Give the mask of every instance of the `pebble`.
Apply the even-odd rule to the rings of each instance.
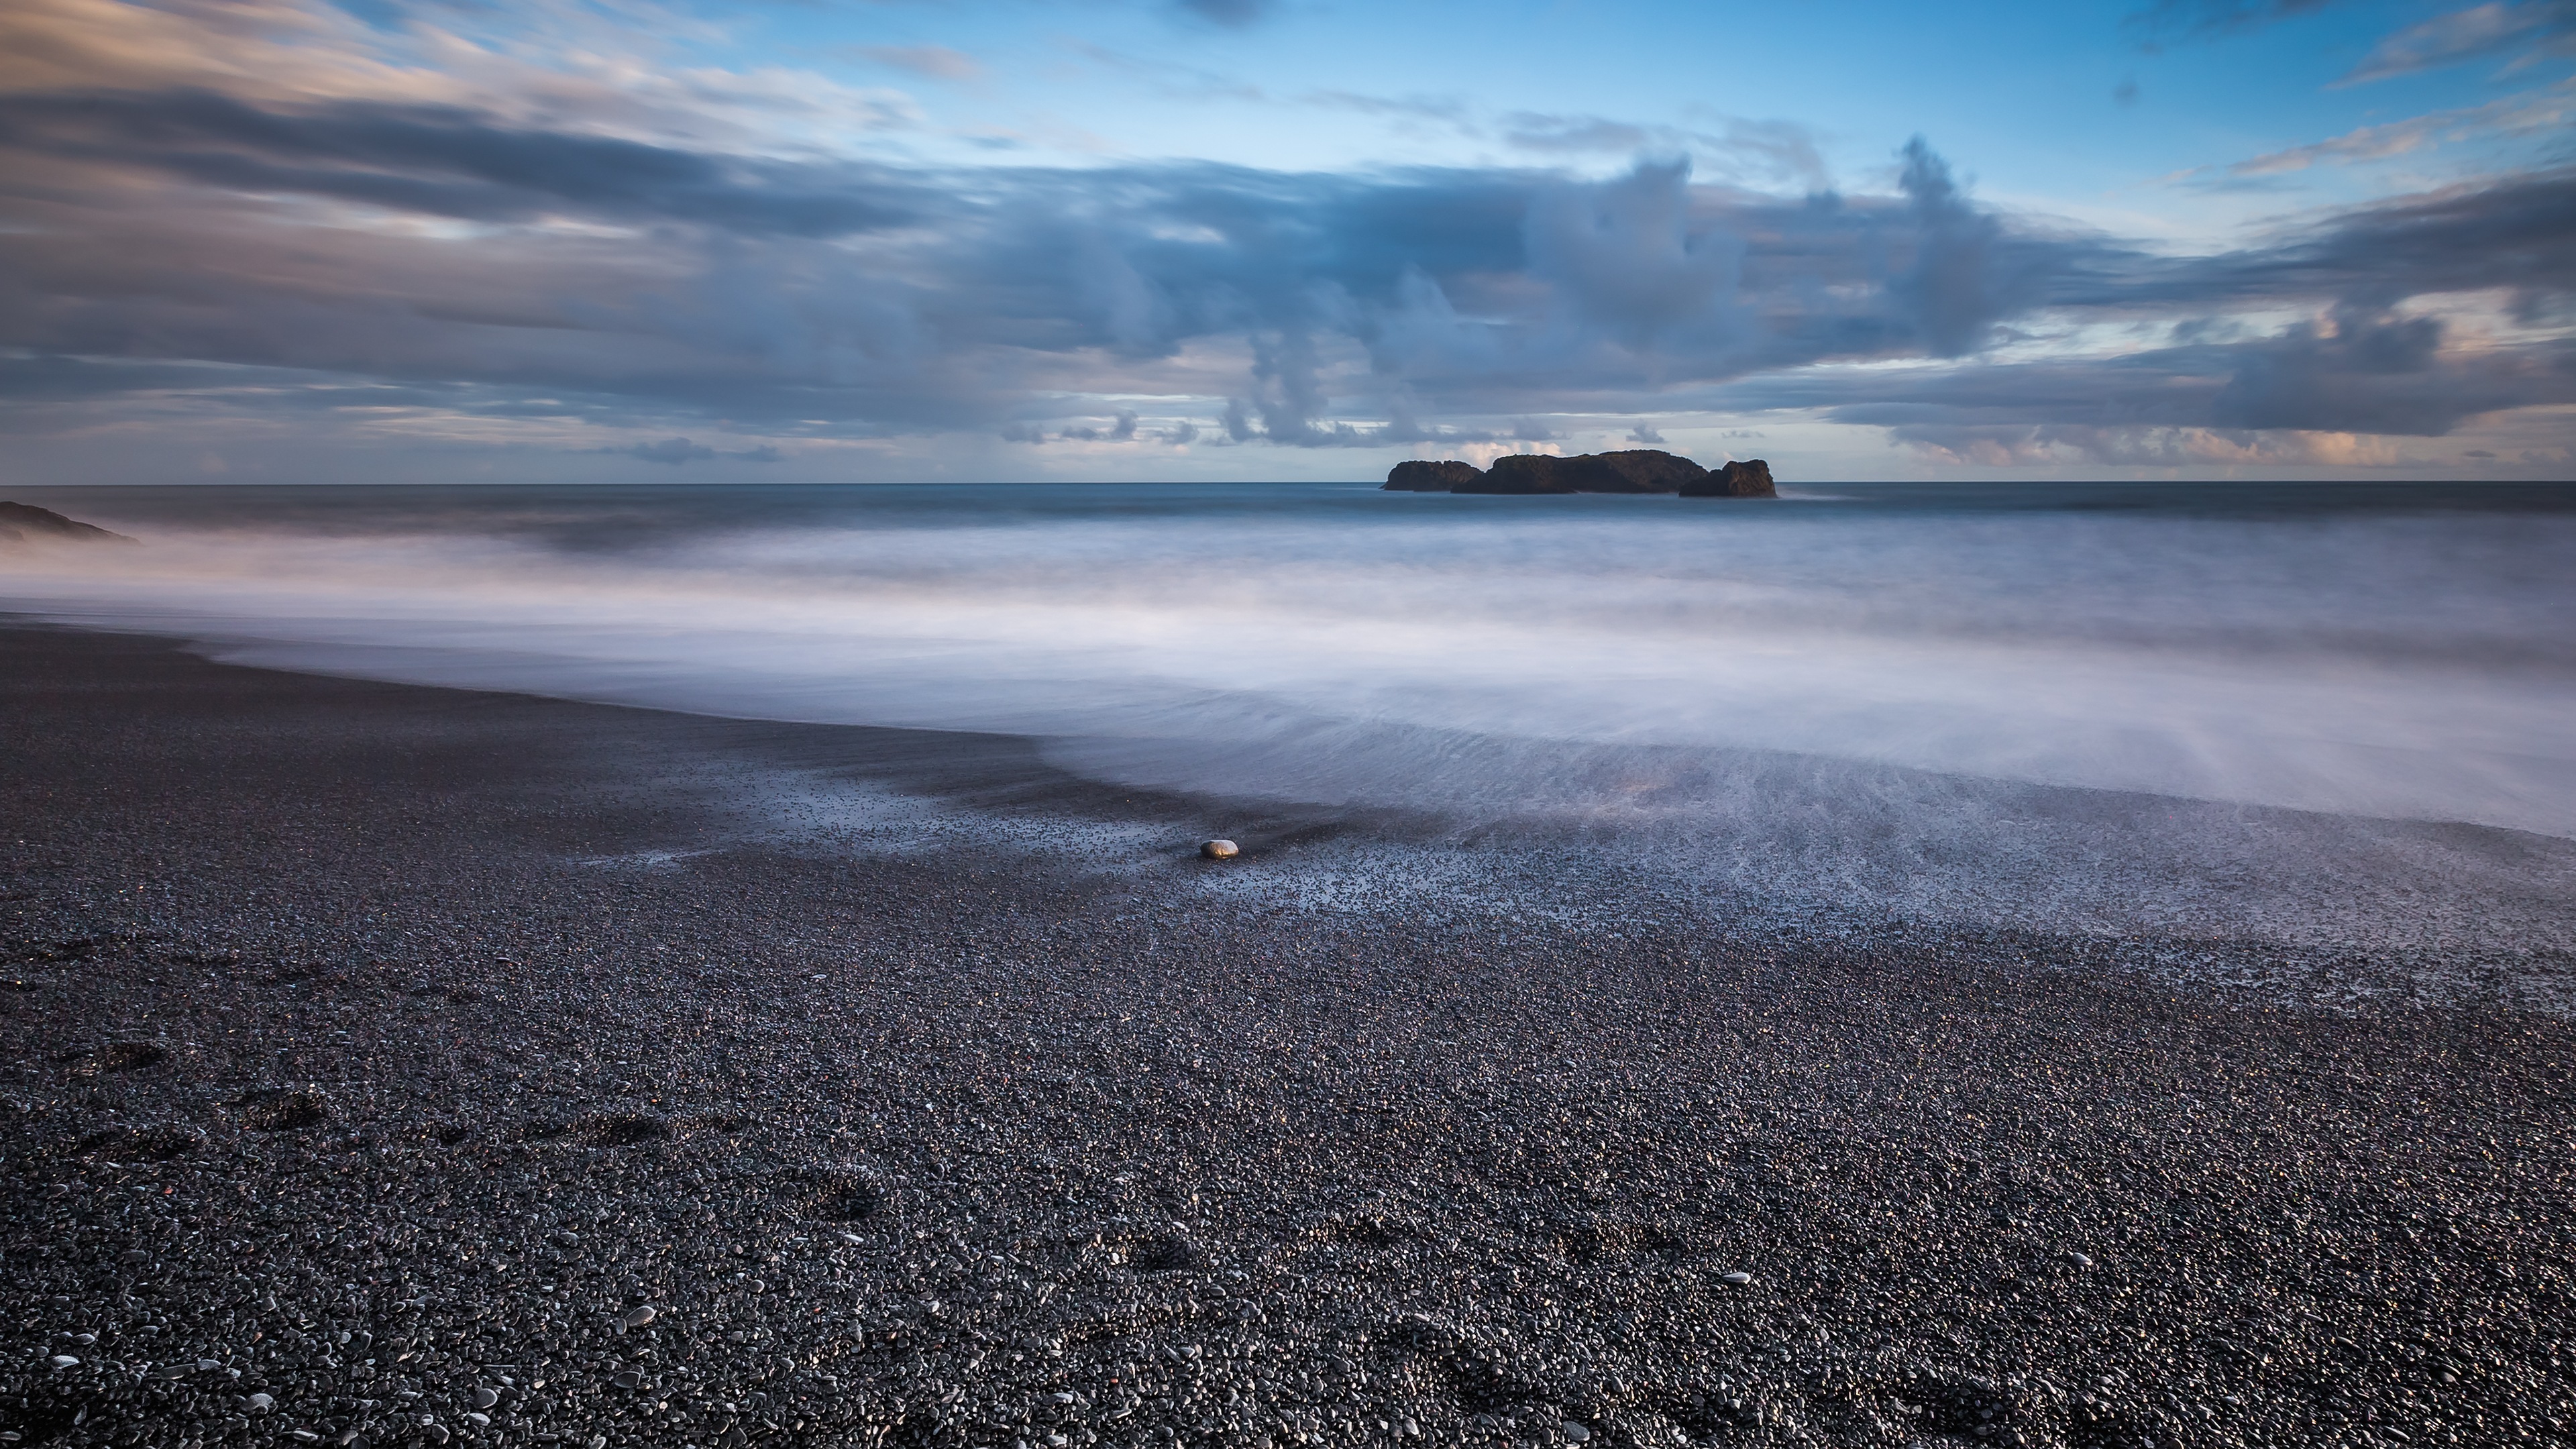
[[[1239,855],[1239,847],[1233,840],[1218,838],[1204,841],[1199,848],[1202,856],[1209,859],[1229,859]]]
[[[1720,1275],[1720,1281],[1731,1285],[1740,1286],[1749,1285],[1753,1280],[1751,1274],[1741,1271],[1730,1271]]]
[[[1569,1420],[1564,1422],[1561,1427],[1562,1436],[1570,1443],[1579,1444],[1588,1442],[1592,1437],[1592,1431],[1585,1425],[1579,1422]]]
[[[630,1329],[640,1328],[652,1324],[656,1318],[656,1310],[649,1305],[635,1308],[623,1317],[623,1327]]]
[[[487,1387],[478,1387],[474,1392],[473,1398],[476,1409],[488,1409],[498,1404],[499,1396],[494,1390]]]
[[[51,1358],[52,1366],[59,1369],[78,1366],[80,1361],[77,1357],[65,1354],[58,1354]]]
[[[255,1392],[247,1396],[244,1402],[246,1408],[253,1413],[267,1413],[275,1407],[275,1399],[267,1392]]]

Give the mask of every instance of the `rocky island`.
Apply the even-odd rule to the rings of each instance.
[[[1391,469],[1383,490],[1516,495],[1589,493],[1674,494],[1685,497],[1777,497],[1767,461],[1728,462],[1714,473],[1687,458],[1659,450],[1641,449],[1563,457],[1539,454],[1514,454],[1497,459],[1488,471],[1459,460],[1405,461]]]

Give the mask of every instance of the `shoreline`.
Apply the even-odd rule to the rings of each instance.
[[[2044,1444],[2566,1442],[2574,1025],[2480,1001],[2318,1013],[2246,993],[2049,965],[2064,942],[2000,932],[1752,940],[1642,901],[1572,921],[1475,908],[1310,910],[1187,888],[1198,833],[1264,848],[1361,828],[1343,812],[1234,807],[1075,781],[1014,740],[731,721],[212,665],[163,640],[0,626],[7,971],[8,1334],[0,1422],[27,1443],[322,1442],[915,1445],[1419,1443]],[[1123,873],[1077,870],[949,833],[912,852],[854,853],[744,830],[724,795],[730,770],[853,772],[934,795],[1172,839]]]

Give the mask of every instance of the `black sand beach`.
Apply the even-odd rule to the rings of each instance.
[[[0,631],[0,1170],[6,1173],[0,1437],[18,1444],[1117,1445],[1557,1444],[2478,1445],[2576,1443],[2572,1025],[2490,1000],[2336,1012],[2126,972],[2099,943],[1982,931],[1752,937],[1627,901],[1582,918],[1292,908],[1182,887],[1351,823],[1080,787],[1008,741],[755,724],[218,667],[161,641],[29,628]],[[868,854],[743,836],[726,813],[725,781],[785,762],[1131,826],[1155,844],[1122,873],[1071,870],[998,845]],[[1189,845],[1223,829],[1250,847],[1242,862],[1197,864]]]

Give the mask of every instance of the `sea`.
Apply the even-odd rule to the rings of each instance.
[[[12,495],[130,535],[138,546],[23,550],[0,558],[0,611],[86,627],[177,635],[214,658],[269,667],[554,696],[728,717],[1023,736],[1072,776],[1195,798],[1411,821],[1397,862],[1354,854],[1332,868],[1455,880],[1457,863],[1509,854],[1519,875],[1616,867],[1681,900],[2176,941],[2260,941],[2298,949],[2560,960],[2576,945],[2576,484],[2150,482],[1842,484],[1784,488],[1778,500],[1418,495],[1353,484],[23,488]]]

